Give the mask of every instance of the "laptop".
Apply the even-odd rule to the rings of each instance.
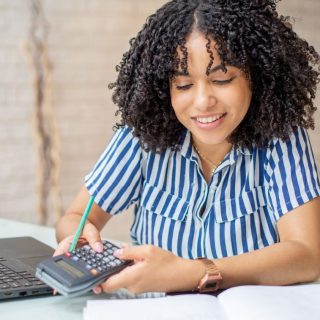
[[[53,255],[54,251],[52,248],[37,240],[31,237],[17,237],[13,238],[0,238],[0,300],[33,296],[38,296],[52,294],[53,290],[37,278],[35,276],[36,267],[38,263]]]

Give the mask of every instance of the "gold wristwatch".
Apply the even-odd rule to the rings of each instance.
[[[222,279],[221,273],[217,267],[212,260],[205,258],[198,258],[198,260],[202,262],[204,264],[205,268],[205,274],[200,281],[197,287],[197,289],[200,293],[217,291],[220,287],[220,283]]]

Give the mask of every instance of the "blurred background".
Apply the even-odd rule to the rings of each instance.
[[[120,62],[122,55],[129,47],[129,39],[135,36],[145,22],[147,16],[151,14],[166,1],[154,0],[0,0],[0,179],[0,218],[4,218],[27,222],[53,226],[58,219],[81,188],[85,176],[95,163],[113,134],[112,128],[116,120],[115,113],[116,109],[111,100],[111,93],[107,86],[116,79],[115,66]],[[294,17],[294,30],[320,52],[320,19],[320,0],[287,0],[278,3],[278,11],[284,15]],[[131,211],[113,218],[103,231],[103,236],[129,242],[129,231],[132,218]],[[316,113],[316,129],[309,132],[318,166],[320,169],[320,109]],[[320,106],[319,89],[315,105]]]

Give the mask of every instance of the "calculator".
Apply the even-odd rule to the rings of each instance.
[[[51,257],[38,264],[36,271],[36,276],[41,280],[51,287],[56,289],[61,295],[72,297],[81,295],[91,290],[104,281],[112,275],[119,272],[126,267],[134,263],[132,260],[123,260],[119,259],[113,255],[113,252],[119,248],[114,244],[104,239],[102,242],[104,250],[100,253],[96,252],[87,244],[77,248],[71,252],[67,252],[61,255]]]

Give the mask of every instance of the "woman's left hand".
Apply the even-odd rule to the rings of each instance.
[[[134,264],[125,268],[119,273],[111,277],[99,286],[94,289],[94,292],[98,294],[103,290],[105,292],[112,292],[122,288],[127,288],[131,293],[154,292],[169,292],[186,291],[194,289],[205,272],[203,264],[196,260],[192,260],[181,258],[168,251],[152,245],[143,245],[139,246],[132,246],[121,248],[115,252],[115,256],[124,260],[134,260]]]

